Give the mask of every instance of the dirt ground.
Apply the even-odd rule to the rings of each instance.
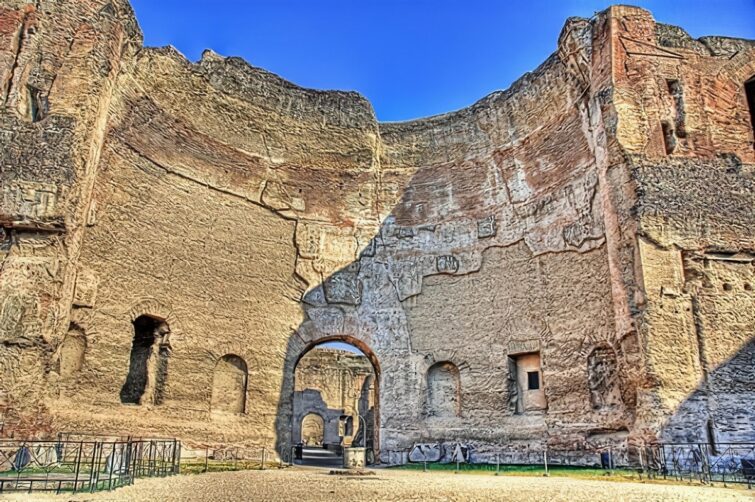
[[[733,488],[583,480],[563,477],[557,478],[502,476],[442,472],[378,471],[376,476],[346,477],[329,475],[327,470],[295,468],[281,470],[243,471],[139,480],[132,486],[113,491],[94,494],[60,495],[0,495],[0,501],[34,500],[49,501],[217,501],[423,501],[427,500],[450,501],[611,501],[751,501],[755,500],[755,492],[740,488]]]

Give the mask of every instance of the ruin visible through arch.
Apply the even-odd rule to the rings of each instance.
[[[302,449],[302,457],[298,462],[311,465],[341,466],[344,448],[365,447],[367,460],[371,464],[377,457],[379,441],[378,387],[379,373],[374,355],[368,350],[349,342],[331,343],[321,341],[313,344],[305,349],[294,367],[292,438]]]

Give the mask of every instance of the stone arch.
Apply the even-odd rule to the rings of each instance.
[[[309,413],[301,420],[301,442],[309,446],[321,446],[323,443],[325,422],[322,416],[317,413]]]
[[[365,341],[352,335],[342,334],[326,334],[315,330],[299,333],[290,339],[284,371],[284,384],[281,389],[281,396],[276,423],[278,434],[277,447],[283,451],[290,450],[291,446],[300,439],[300,434],[297,434],[299,425],[293,418],[294,375],[297,367],[302,358],[312,350],[318,346],[328,342],[338,341],[346,343],[360,350],[371,363],[374,375],[373,387],[374,397],[374,403],[371,423],[367,425],[367,429],[372,431],[372,454],[376,460],[380,457],[380,403],[381,367],[377,355]],[[308,336],[303,337],[305,332]]]
[[[182,333],[181,324],[174,311],[169,305],[154,298],[143,298],[135,304],[127,311],[127,315],[132,323],[141,316],[149,316],[160,320],[170,327],[170,331],[165,334],[164,343],[170,346],[171,340]]]
[[[450,361],[441,361],[435,363],[428,369],[426,379],[427,386],[426,413],[428,417],[442,417],[444,418],[461,416],[461,394],[460,375],[458,367]]]
[[[77,324],[71,323],[68,331],[60,346],[59,353],[59,373],[62,378],[70,378],[79,372],[82,368],[84,363],[87,346],[87,340],[84,330]]]
[[[242,414],[246,412],[246,400],[248,380],[248,368],[244,359],[234,354],[226,354],[219,359],[214,369],[211,402],[211,411],[220,412]]]
[[[755,112],[750,104],[755,105],[750,99],[751,93],[755,91],[755,49],[750,49],[738,53],[722,66],[717,74],[715,83],[716,87],[726,93],[731,93],[730,97],[739,104],[735,107],[740,110],[743,105],[742,113],[737,113],[738,118],[744,115],[749,117],[750,134],[753,139],[753,145],[755,145]],[[751,85],[748,93],[748,83],[751,83]]]

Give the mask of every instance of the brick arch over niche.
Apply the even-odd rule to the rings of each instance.
[[[148,316],[164,322],[170,330],[165,334],[171,339],[182,333],[181,324],[174,311],[170,305],[153,298],[144,298],[133,305],[128,311],[127,315],[132,323],[142,316]],[[170,341],[166,339],[166,344]]]

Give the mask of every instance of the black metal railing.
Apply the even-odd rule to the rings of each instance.
[[[141,477],[167,476],[179,473],[180,467],[181,443],[176,440],[83,440],[79,441],[61,440],[44,441],[36,440],[13,440],[1,439],[0,444],[0,493],[14,491],[94,492],[100,490],[109,490],[133,483],[134,479]]]
[[[719,483],[743,483],[751,487],[755,482],[755,443],[658,443],[650,445],[575,449],[532,447],[503,448],[481,452],[471,451],[465,456],[451,456],[446,446],[426,460],[419,454],[411,455],[412,449],[386,450],[382,459],[390,465],[405,465],[425,470],[437,468],[461,470],[490,471],[497,473],[539,471],[547,474],[549,470],[592,469],[621,473],[638,477],[673,479],[680,481],[697,481],[704,484]]]
[[[718,443],[714,445],[709,443],[662,443],[643,447],[639,452],[641,467],[654,477],[660,477],[681,480],[698,480],[703,483],[746,483],[750,488],[755,481],[755,443]]]

